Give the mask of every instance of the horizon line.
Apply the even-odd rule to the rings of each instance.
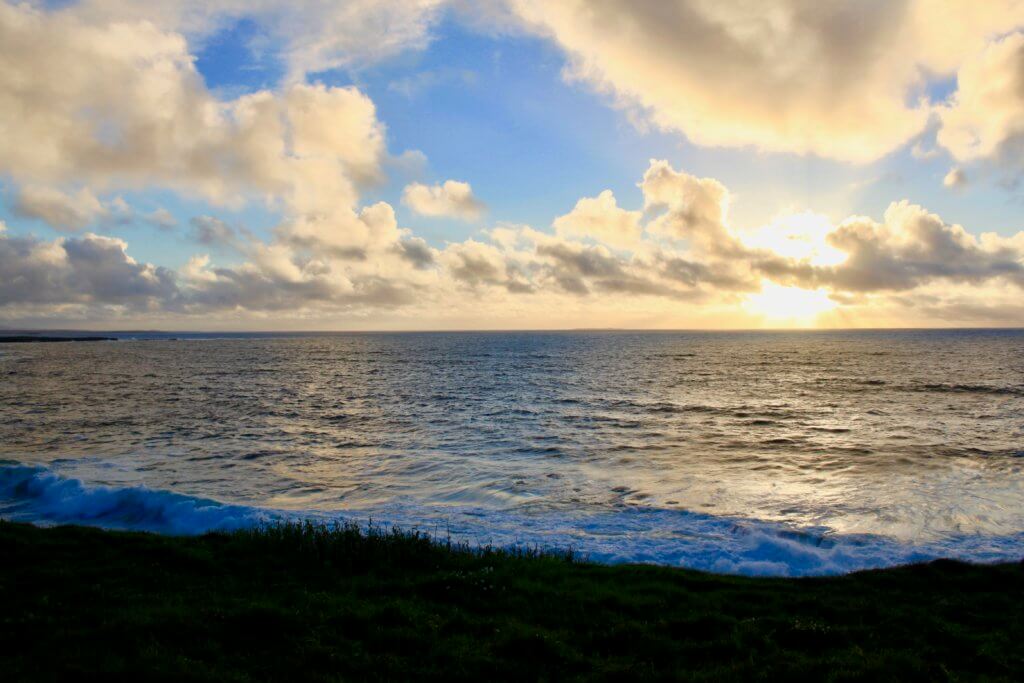
[[[497,328],[349,329],[345,330],[311,329],[277,330],[255,329],[234,330],[224,329],[134,329],[71,327],[38,328],[32,327],[12,328],[0,327],[0,335],[13,334],[33,334],[79,332],[118,334],[238,334],[295,335],[342,334],[489,333],[556,333],[603,332],[648,333],[796,332],[912,331],[947,331],[1024,330],[1024,325],[988,326],[883,327],[824,327],[818,328],[790,327],[754,328],[647,328],[613,327],[533,328]]]

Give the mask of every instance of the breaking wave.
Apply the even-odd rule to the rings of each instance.
[[[915,545],[879,535],[843,535],[821,528],[796,528],[774,523],[641,506],[622,509],[585,508],[572,512],[514,512],[458,506],[439,507],[390,505],[375,509],[297,512],[219,503],[212,500],[141,487],[91,486],[39,466],[0,465],[0,518],[43,525],[74,524],[182,535],[234,530],[276,521],[311,519],[328,522],[342,520],[422,530],[440,537],[498,546],[527,545],[553,549],[574,549],[595,561],[609,563],[654,563],[724,573],[779,576],[829,575],[944,558],[981,562],[1014,561],[1024,556],[1024,533],[999,536],[980,534],[952,535],[938,541]]]
[[[87,486],[77,479],[64,478],[45,468],[20,465],[0,466],[0,518],[16,521],[26,521],[45,525],[62,524],[83,524],[115,529],[138,530],[178,535],[200,534],[209,531],[228,531],[252,526],[272,519],[267,511],[241,506],[220,504],[215,501],[141,487],[123,487]]]

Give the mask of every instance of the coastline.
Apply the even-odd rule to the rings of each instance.
[[[0,335],[0,343],[10,343],[14,344],[29,343],[51,343],[74,342],[87,342],[118,341],[116,337],[98,336],[52,336],[30,335]]]
[[[571,549],[578,557],[603,564],[650,564],[679,567],[720,574],[793,577],[833,575],[947,559],[986,564],[1016,561],[1024,557],[1024,533],[1004,535],[965,533],[929,541],[911,542],[875,534],[842,534],[827,528],[798,527],[765,520],[703,514],[695,511],[639,506],[598,510],[580,509],[540,515],[476,506],[426,505],[413,502],[368,508],[322,509],[284,509],[224,501],[138,485],[96,485],[65,476],[63,470],[0,460],[0,518],[44,526],[81,525],[115,530],[152,532],[174,536],[193,536],[211,532],[231,532],[282,523],[381,525],[469,544],[508,548],[535,547],[554,552]]]
[[[574,679],[639,678],[726,679],[826,677],[1014,680],[1024,674],[1024,564],[974,565],[947,560],[827,578],[749,578],[654,566],[589,564],[569,555],[525,550],[476,549],[436,542],[421,534],[339,527],[288,525],[201,536],[177,537],[69,526],[45,528],[0,520],[0,605],[0,665],[15,680],[62,678],[84,672],[200,680],[295,679]]]

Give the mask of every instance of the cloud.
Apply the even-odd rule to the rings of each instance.
[[[29,185],[19,190],[12,208],[20,216],[42,220],[55,229],[65,231],[75,231],[83,229],[108,214],[108,209],[85,187],[73,193],[67,193],[57,189],[45,186]]]
[[[35,185],[18,187],[12,207],[15,214],[23,217],[41,220],[57,231],[76,232],[94,224],[105,225],[126,225],[137,222],[147,224],[168,231],[177,225],[176,219],[165,209],[159,208],[148,213],[140,213],[119,196],[108,200],[101,200],[87,188],[81,188],[76,191],[65,191],[54,187]]]
[[[134,18],[141,8],[97,1],[57,12],[0,3],[0,119],[6,127],[0,142],[0,170],[23,188],[75,185],[87,187],[80,195],[29,190],[22,204],[63,223],[78,229],[103,212],[168,228],[176,222],[167,211],[135,214],[121,200],[86,202],[116,188],[161,188],[214,203],[237,205],[258,199],[282,216],[267,242],[209,216],[196,217],[189,226],[193,237],[203,246],[229,246],[247,260],[228,269],[196,256],[182,269],[180,286],[153,293],[145,310],[176,315],[206,315],[217,311],[342,310],[359,305],[388,307],[408,300],[426,274],[424,250],[397,226],[392,208],[384,202],[359,208],[360,189],[381,179],[387,156],[384,127],[378,120],[373,102],[356,88],[294,83],[225,100],[208,90],[197,72],[182,31],[199,31],[206,18],[198,8],[157,4],[144,14],[154,22]],[[67,278],[53,279],[39,267],[30,274],[51,283],[49,300],[55,307],[119,305],[117,296],[84,299],[71,290],[59,297],[57,284],[72,282]],[[71,241],[50,243],[52,252],[65,254],[81,245]],[[127,278],[131,269],[164,274],[157,267],[135,265],[117,271]]]
[[[379,315],[386,311],[424,310],[455,315],[499,315],[550,316],[552,311],[635,312],[693,320],[713,312],[724,320],[758,320],[751,311],[785,294],[787,301],[802,301],[801,289],[825,316],[830,306],[850,313],[844,320],[920,321],[924,310],[943,320],[1003,320],[1021,307],[1015,303],[1024,287],[1024,232],[1010,238],[988,233],[977,236],[908,201],[893,202],[880,221],[856,215],[833,226],[824,216],[808,213],[778,216],[758,229],[736,232],[728,221],[729,191],[719,180],[697,177],[652,159],[640,185],[644,196],[643,211],[619,208],[610,192],[580,201],[568,215],[578,219],[629,214],[623,223],[634,233],[628,249],[606,244],[595,229],[543,232],[524,226],[502,226],[488,231],[484,240],[471,239],[436,250],[397,225],[392,207],[382,202],[356,210],[345,206],[321,215],[297,214],[279,225],[270,241],[262,241],[209,215],[191,221],[193,235],[202,245],[229,245],[245,259],[232,267],[216,266],[207,253],[195,255],[177,272],[131,259],[124,241],[92,234],[46,241],[0,233],[0,317],[102,315],[115,318],[283,315],[295,319],[346,314]],[[699,308],[671,308],[682,304],[699,304]]]
[[[471,239],[464,242],[451,245],[441,253],[440,260],[455,281],[474,289],[487,285],[499,286],[514,290],[518,287],[513,283],[520,282],[516,262],[497,246],[480,242]]]
[[[415,98],[427,90],[443,86],[454,85],[463,87],[476,85],[479,79],[478,74],[474,71],[467,69],[443,68],[424,71],[392,81],[387,86],[389,91],[396,92],[410,99]]]
[[[982,51],[964,63],[957,73],[958,88],[949,104],[940,110],[941,125],[936,140],[959,161],[966,162],[979,160],[996,161],[1011,165],[1017,171],[1024,170],[1021,160],[1024,152],[1024,33],[1016,32],[991,43]]]
[[[0,271],[5,274],[0,280],[0,308],[9,307],[20,309],[42,305],[81,306],[111,306],[138,312],[155,306],[164,311],[175,309],[179,295],[175,274],[166,268],[138,263],[127,254],[127,243],[118,239],[88,233],[80,237],[68,237],[49,242],[40,241],[34,238],[0,235]]]
[[[189,221],[192,228],[192,239],[203,245],[210,246],[237,246],[238,238],[235,230],[222,220],[211,216],[196,216]]]
[[[356,210],[342,206],[334,207],[329,213],[301,215],[278,226],[277,232],[281,240],[295,248],[308,250],[320,255],[347,260],[365,261],[371,256],[380,260],[388,255],[394,255],[396,246],[404,234],[398,225],[393,208],[385,202],[380,202]]]
[[[543,241],[536,246],[536,256],[549,258],[550,264],[545,274],[562,289],[572,294],[587,295],[593,290],[618,294],[649,295],[671,297],[681,295],[681,291],[670,283],[664,282],[655,277],[641,264],[629,262],[614,255],[603,245],[592,246],[569,242]]]
[[[943,184],[945,187],[954,189],[966,186],[968,179],[965,171],[960,168],[956,167],[951,169],[944,177]]]
[[[426,155],[421,150],[406,150],[399,155],[389,157],[387,160],[388,165],[397,170],[402,174],[413,177],[417,177],[425,173],[428,163]]]
[[[356,89],[295,84],[278,93],[261,91],[223,102],[206,89],[183,37],[146,21],[88,22],[72,11],[44,12],[27,5],[0,4],[0,117],[6,129],[0,139],[0,170],[21,184],[54,185],[73,183],[95,190],[160,186],[221,203],[237,202],[253,196],[283,201],[291,211],[322,212],[337,202],[349,206],[356,198],[359,185],[381,178],[380,165],[384,158],[384,132],[371,101]]]
[[[758,278],[744,275],[744,266],[713,260],[702,263],[686,260],[679,253],[650,242],[638,241],[630,254],[611,250],[604,244],[587,244],[567,237],[539,232],[528,227],[508,227],[491,230],[491,244],[473,240],[448,246],[440,255],[440,261],[450,275],[479,293],[489,287],[519,293],[552,296],[586,297],[597,293],[604,297],[647,296],[678,300],[692,300],[705,298],[719,289],[734,291],[757,288]]]
[[[428,246],[424,240],[416,237],[400,240],[396,246],[396,250],[399,255],[415,267],[421,269],[426,269],[434,265],[436,261],[436,251]]]
[[[312,311],[335,313],[356,308],[386,309],[414,302],[413,290],[399,282],[372,275],[349,277],[319,260],[296,260],[288,250],[271,247],[256,254],[254,261],[235,268],[210,268],[206,259],[190,262],[186,309],[193,314],[204,314],[213,311],[232,311],[267,312],[290,311],[293,316]]]
[[[917,141],[911,148],[911,154],[913,158],[924,161],[930,160],[941,156],[942,152],[937,148],[925,145],[923,141]]]
[[[410,207],[413,211],[422,215],[434,217],[450,217],[470,221],[479,219],[486,206],[474,196],[471,186],[467,183],[448,179],[443,184],[430,186],[415,182],[405,186],[402,197],[402,203]]]
[[[980,239],[968,233],[960,225],[948,225],[938,216],[906,201],[892,203],[886,210],[882,224],[865,217],[853,217],[843,222],[827,236],[828,242],[847,256],[843,262],[833,266],[818,266],[805,261],[768,256],[754,264],[762,273],[779,283],[809,288],[826,287],[837,292],[905,291],[936,282],[979,284],[999,279],[1024,287],[1024,252],[1021,248],[1023,238],[1002,238],[992,234],[985,235]]]
[[[810,154],[856,162],[872,161],[903,145],[926,127],[931,107],[922,99],[926,79],[951,75],[967,56],[978,52],[991,35],[1024,22],[1024,5],[1010,0],[976,3],[935,0],[812,3],[790,0],[770,4],[692,0],[570,0],[554,3],[532,0],[511,0],[511,5],[535,32],[552,40],[567,54],[566,77],[609,95],[617,105],[660,128],[680,132],[701,146],[755,147],[768,151]]]
[[[1024,5],[1015,0],[968,3],[955,0],[910,0],[866,3],[850,1],[811,4],[798,0],[774,2],[769,12],[754,3],[693,0],[568,0],[556,4],[534,0],[504,0],[475,7],[469,3],[440,0],[322,2],[302,0],[285,5],[269,0],[190,0],[139,3],[128,0],[84,0],[52,15],[64,26],[118,26],[138,43],[134,28],[146,22],[153,34],[147,44],[171,58],[161,38],[172,36],[200,43],[243,19],[257,24],[263,38],[253,46],[284,62],[287,84],[302,83],[312,74],[338,69],[354,70],[428,45],[448,6],[471,30],[504,34],[528,31],[551,40],[567,54],[566,78],[608,94],[615,104],[628,110],[632,119],[682,133],[698,144],[709,146],[756,147],[769,151],[807,153],[856,162],[872,161],[903,145],[923,130],[936,106],[926,100],[927,84],[952,76],[994,37],[1024,24]],[[434,69],[393,82],[392,90],[412,94],[432,84],[469,79],[466,71]]]
[[[731,193],[724,183],[652,159],[641,181],[643,206],[620,206],[611,191],[581,198],[546,231],[500,224],[477,238],[433,248],[399,223],[389,203],[362,204],[363,189],[382,180],[384,166],[403,166],[387,149],[386,131],[371,100],[357,88],[305,83],[294,75],[376,60],[401,49],[345,37],[356,30],[386,42],[404,34],[425,42],[438,12],[436,3],[297,4],[294,18],[257,3],[128,3],[96,0],[50,12],[31,5],[0,5],[0,170],[15,189],[16,215],[39,218],[67,231],[131,220],[169,229],[177,223],[166,209],[139,213],[113,194],[122,189],[161,189],[218,206],[259,202],[279,221],[261,237],[209,215],[194,217],[188,231],[204,252],[231,247],[229,266],[201,252],[176,271],[132,259],[125,241],[86,232],[49,241],[0,233],[0,318],[93,316],[120,320],[310,320],[343,324],[395,315],[416,324],[432,315],[464,320],[548,321],[555,326],[617,317],[661,325],[742,320],[743,302],[783,287],[807,289],[838,309],[911,320],[910,310],[953,316],[1012,315],[1024,283],[1024,236],[974,235],[909,202],[894,202],[880,221],[856,215],[836,224],[813,214],[780,215],[753,231],[730,225]],[[987,45],[998,3],[964,14],[959,5],[935,5],[931,20],[920,2],[874,7],[851,29],[844,17],[852,6],[779,3],[768,11],[721,3],[593,1],[587,10],[571,0],[539,7],[524,1],[511,8],[570,53],[569,75],[601,88],[657,125],[683,132],[706,144],[746,145],[863,160],[885,152],[918,128],[918,117],[931,111],[914,93],[933,74],[961,73],[961,91],[940,114],[940,138],[962,126],[982,131],[956,162],[1006,156],[1014,119],[1012,97],[996,97],[996,125],[974,121],[971,77],[973,67],[999,92],[1015,72],[1004,51],[1012,35]],[[282,21],[281,36],[308,31],[309,45],[284,40],[290,74],[278,88],[227,98],[206,88],[189,47],[241,15]],[[450,180],[438,185],[406,185],[402,201],[418,214],[477,220],[485,209],[468,183]],[[303,24],[325,15],[351,19],[337,35]],[[938,34],[952,47],[939,50]]]
[[[383,310],[414,303],[417,285],[409,280],[372,271],[354,272],[339,263],[302,254],[283,243],[251,242],[244,246],[248,260],[236,267],[217,267],[206,253],[193,256],[178,273],[149,264],[139,264],[127,255],[125,241],[89,234],[81,238],[63,238],[48,243],[31,238],[0,236],[0,270],[11,275],[0,284],[0,317],[23,317],[28,310],[34,315],[131,316],[149,315],[197,318],[227,313],[256,315],[284,311],[296,316],[361,309]],[[214,219],[198,221],[206,227],[221,228]]]
[[[284,42],[284,56],[291,79],[298,80],[308,74],[384,60],[405,51],[422,49],[430,42],[430,29],[440,17],[440,11],[444,3],[440,0],[404,0],[400,2],[380,2],[376,0],[358,0],[341,3],[324,3],[313,0],[296,3],[264,3],[257,13],[264,17],[262,25]]]
[[[664,209],[663,213],[647,224],[646,230],[654,234],[688,241],[695,247],[712,254],[726,254],[743,251],[727,227],[730,194],[723,184],[712,178],[699,178],[673,169],[667,161],[652,159],[641,183],[646,211]]]
[[[270,0],[158,0],[141,4],[132,0],[85,0],[66,11],[90,23],[107,23],[111,21],[150,21],[161,28],[202,39],[243,19],[257,23],[264,37],[254,49],[273,51],[275,57],[284,62],[288,82],[301,82],[306,75],[343,68],[357,68],[387,59],[406,51],[424,49],[431,40],[431,29],[441,18],[445,0],[407,0],[387,2],[376,0],[346,0],[342,2],[323,2],[319,0],[295,0],[286,4]]]
[[[385,311],[413,310],[493,316],[497,313],[542,316],[553,310],[590,311],[592,316],[627,310],[685,316],[685,320],[715,312],[725,320],[736,320],[749,296],[767,298],[799,288],[815,295],[817,303],[849,310],[851,320],[921,321],[922,311],[932,311],[940,320],[982,320],[987,312],[1003,321],[1021,307],[1016,303],[1024,286],[1024,233],[1009,238],[990,234],[975,236],[908,202],[893,202],[880,223],[866,217],[852,217],[833,227],[825,225],[823,217],[807,214],[783,216],[748,236],[714,220],[701,234],[724,233],[730,245],[726,250],[691,245],[646,229],[668,216],[687,213],[687,202],[700,203],[701,194],[683,201],[667,188],[718,189],[686,173],[652,162],[660,182],[649,186],[652,203],[642,237],[629,252],[520,226],[493,229],[485,241],[466,240],[437,251],[395,227],[386,206],[367,207],[359,221],[385,228],[388,238],[369,245],[362,259],[298,245],[291,240],[261,242],[250,237],[239,245],[247,260],[232,268],[214,265],[207,254],[196,255],[177,273],[130,259],[125,242],[90,234],[48,242],[0,234],[0,269],[12,275],[0,285],[0,317],[15,319],[29,311],[34,315],[70,315],[73,311],[127,318],[145,315],[186,317],[283,315],[296,319],[343,314],[378,315]],[[225,236],[218,221],[202,220],[218,239]],[[671,303],[699,304],[699,308],[673,309]],[[694,211],[704,216],[695,225],[708,224],[707,212]],[[660,310],[644,301],[666,301]],[[821,243],[836,253],[821,253]]]
[[[568,237],[588,237],[612,246],[628,248],[636,244],[642,233],[640,222],[642,211],[629,211],[619,208],[611,190],[605,190],[594,198],[581,198],[571,212],[555,219],[553,226],[557,234]]]
[[[177,220],[170,212],[163,208],[158,208],[147,214],[143,214],[141,217],[144,222],[165,231],[174,229],[178,225]]]
[[[594,292],[625,293],[681,299],[705,298],[759,290],[764,281],[811,290],[827,290],[835,298],[914,291],[940,284],[981,287],[998,283],[1024,288],[1024,233],[1010,239],[989,233],[977,238],[958,225],[946,224],[940,217],[906,201],[891,203],[881,223],[865,217],[852,217],[833,227],[824,216],[809,213],[781,216],[755,231],[737,233],[728,223],[729,191],[716,179],[700,178],[672,168],[666,161],[652,160],[641,184],[645,200],[644,218],[638,225],[644,236],[632,244],[632,255],[617,255],[601,243],[589,245],[571,240],[569,235],[550,236],[529,229],[505,230],[496,236],[495,246],[476,246],[471,269],[459,264],[460,275],[477,285],[503,285],[502,257],[533,285],[531,291],[547,291],[550,287],[579,296]],[[597,206],[620,211],[609,194]]]
[[[707,263],[687,259],[679,254],[658,254],[657,267],[659,275],[666,280],[684,286],[690,291],[719,292],[748,292],[757,291],[760,287],[759,277],[746,265],[720,261]]]
[[[138,212],[120,197],[105,201],[98,198],[86,187],[70,192],[47,186],[29,185],[18,189],[11,207],[16,215],[43,221],[56,230],[64,232],[78,232],[90,226],[123,225],[138,223],[149,225],[165,231],[171,230],[177,226],[177,220],[165,209],[159,208],[147,213]]]

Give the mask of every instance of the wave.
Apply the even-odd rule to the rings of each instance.
[[[997,395],[1020,396],[1024,396],[1024,387],[1020,386],[1002,386],[948,383],[931,383],[914,386],[910,388],[918,391],[948,393],[970,393]]]
[[[91,486],[39,466],[0,465],[0,518],[43,525],[76,524],[179,535],[235,530],[278,521],[309,519],[326,522],[344,520],[418,530],[479,545],[511,546],[524,545],[553,549],[570,548],[600,563],[654,563],[731,574],[782,576],[830,575],[944,558],[981,562],[1014,561],[1024,557],[1024,533],[1001,536],[976,534],[954,536],[916,545],[877,535],[835,534],[824,528],[795,528],[776,523],[643,506],[549,511],[513,511],[461,506],[391,505],[370,510],[296,512],[237,505],[143,487]]]
[[[228,531],[249,527],[272,520],[273,514],[257,508],[222,504],[215,501],[141,487],[121,487],[87,486],[77,479],[64,478],[43,467],[13,465],[0,467],[0,518],[46,524],[81,524],[128,530],[139,530],[178,535],[188,535],[214,531]]]

